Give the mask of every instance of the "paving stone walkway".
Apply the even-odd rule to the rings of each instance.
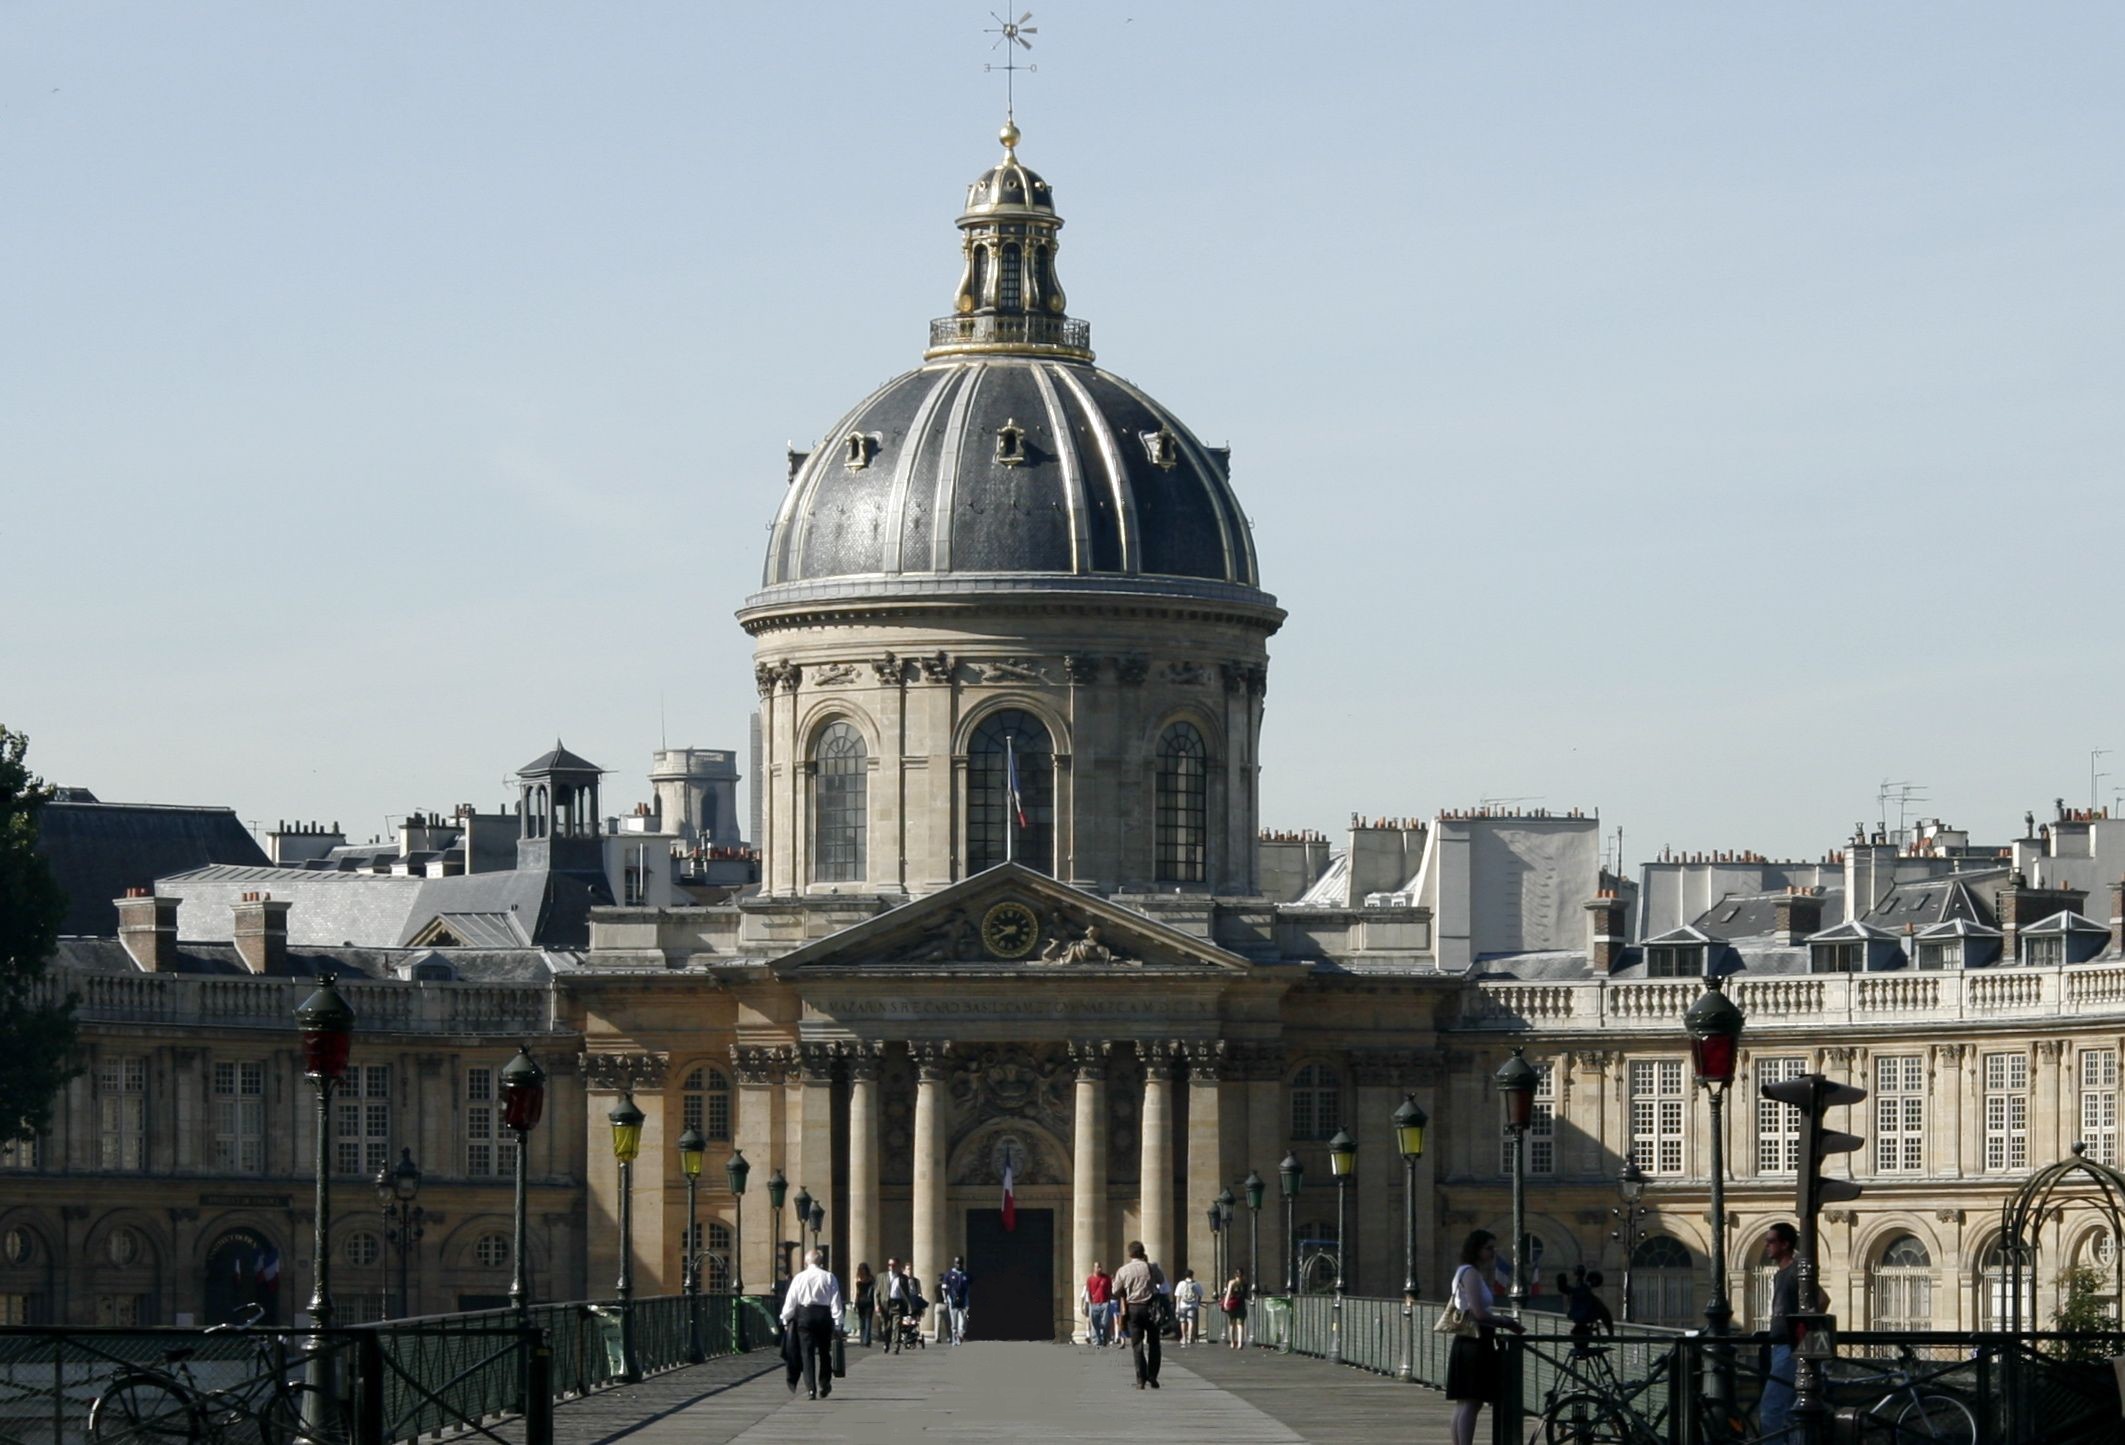
[[[1446,1445],[1449,1407],[1435,1391],[1323,1362],[1265,1352],[1196,1347],[1168,1352],[1158,1392],[1137,1392],[1127,1352],[1067,1345],[983,1343],[889,1356],[851,1348],[849,1372],[826,1401],[813,1402],[787,1392],[777,1356],[763,1353],[705,1364],[562,1405],[555,1412],[556,1445],[826,1445],[830,1442],[1063,1442],[1117,1436],[1216,1441],[1221,1445],[1279,1445],[1300,1441]]]

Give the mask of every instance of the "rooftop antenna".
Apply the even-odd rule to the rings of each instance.
[[[2091,800],[2090,807],[2091,814],[2098,809],[2099,783],[2102,778],[2110,776],[2108,772],[2097,772],[2097,762],[2100,757],[2107,755],[2114,750],[2106,748],[2095,748],[2090,751]]]
[[[1030,51],[1033,43],[1025,37],[1037,34],[1039,30],[1026,24],[1033,16],[1033,11],[1027,10],[1015,22],[993,12],[991,16],[999,22],[996,27],[986,28],[984,32],[998,35],[998,40],[992,43],[992,52],[1001,45],[1006,51],[1007,61],[1001,68],[992,63],[984,64],[985,73],[1000,68],[1005,71],[1007,80],[1007,121],[1015,122],[1015,72],[1022,68],[1031,73],[1037,73],[1037,65],[1030,63],[1024,67],[1016,67],[1014,44]]]
[[[1884,779],[1877,793],[1877,803],[1880,810],[1880,829],[1893,842],[1902,842],[1906,829],[1906,822],[1911,804],[1930,800],[1922,790],[1925,785],[1914,781],[1892,782]],[[1894,833],[1890,833],[1887,820],[1887,806],[1890,801],[1896,801],[1899,810],[1897,827]]]

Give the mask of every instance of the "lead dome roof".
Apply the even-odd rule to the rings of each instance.
[[[806,598],[1085,587],[1186,594],[1274,607],[1260,587],[1250,525],[1229,483],[1229,452],[1206,446],[1175,414],[1132,383],[1092,364],[1087,323],[1065,316],[1053,264],[1059,228],[1048,187],[1015,159],[1016,130],[1005,128],[1005,159],[976,180],[960,218],[964,267],[953,315],[932,323],[927,364],[891,379],[835,422],[808,454],[792,451],[790,485],[771,532],[761,590],[745,610]]]

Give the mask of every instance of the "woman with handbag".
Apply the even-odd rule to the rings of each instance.
[[[1518,1319],[1493,1313],[1493,1296],[1490,1284],[1496,1264],[1496,1237],[1488,1231],[1475,1230],[1464,1241],[1448,1304],[1434,1329],[1455,1335],[1449,1356],[1445,1394],[1455,1407],[1450,1434],[1453,1445],[1474,1445],[1478,1415],[1485,1404],[1495,1405],[1500,1396],[1499,1356],[1493,1338],[1498,1327],[1524,1334],[1524,1327]]]

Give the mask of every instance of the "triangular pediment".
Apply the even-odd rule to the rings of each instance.
[[[1099,973],[1247,972],[1249,961],[1210,942],[1016,864],[1006,863],[788,953],[773,963],[775,973],[837,971],[995,974],[999,969],[1041,976]]]

